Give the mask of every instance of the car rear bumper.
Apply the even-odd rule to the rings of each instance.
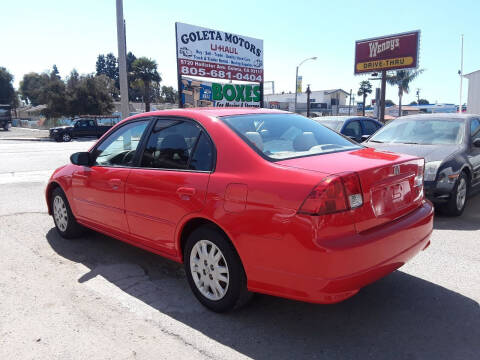
[[[414,256],[429,245],[429,240],[433,227],[433,206],[429,201],[425,201],[419,208],[395,221],[347,238],[337,239],[336,244],[325,248],[321,256],[317,251],[318,264],[309,264],[313,274],[322,262],[327,264],[318,276],[308,276],[286,272],[272,274],[269,270],[262,269],[263,274],[257,272],[259,281],[249,279],[248,286],[250,290],[314,303],[336,303],[355,295],[361,288],[389,274],[403,265]],[[277,279],[276,284],[268,283],[262,279]]]

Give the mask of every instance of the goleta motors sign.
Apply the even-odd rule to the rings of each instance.
[[[215,30],[177,22],[176,27],[177,54],[178,68],[179,74],[183,76],[187,75],[232,80],[258,82],[263,82],[263,40],[238,35],[222,31]]]
[[[404,33],[369,39],[356,41],[355,48],[355,66],[354,73],[356,74],[386,70],[393,70],[418,67],[418,54],[420,31],[414,31],[412,32]]]

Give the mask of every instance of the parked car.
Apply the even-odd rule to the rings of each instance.
[[[57,169],[50,178],[46,191],[48,210],[60,235],[66,238],[78,236],[82,225],[184,264],[188,281],[197,299],[211,310],[222,312],[243,304],[254,291],[313,303],[335,303],[353,296],[364,286],[392,272],[429,245],[433,219],[433,206],[423,198],[423,159],[413,156],[388,153],[366,148],[303,116],[275,110],[218,108],[214,109],[182,109],[151,112],[134,116],[121,122],[88,151],[72,154],[70,164]]]
[[[425,188],[426,196],[432,201],[437,204],[441,211],[453,216],[458,216],[463,213],[468,195],[475,188],[480,188],[480,115],[444,114],[424,114],[400,117],[389,123],[367,141],[364,145],[381,150],[386,150],[413,155],[425,158]]]
[[[55,127],[49,129],[49,137],[57,141],[61,141],[68,142],[75,138],[88,137],[92,137],[99,138],[110,129],[114,125],[99,125],[96,119],[92,118],[87,118],[85,119],[80,119],[74,120],[70,126]]]
[[[0,105],[0,128],[3,128],[3,130],[8,131],[10,126],[11,126],[12,121],[11,116],[11,106],[9,105]]]
[[[316,121],[346,136],[359,143],[364,141],[382,127],[382,123],[372,118],[360,116],[327,116],[325,117],[321,117],[315,118]]]

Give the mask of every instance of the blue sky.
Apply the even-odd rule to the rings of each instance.
[[[357,91],[359,82],[368,76],[353,76],[354,40],[419,29],[421,30],[420,67],[427,70],[412,85],[411,92],[403,98],[405,104],[414,99],[416,88],[421,88],[421,97],[433,102],[458,103],[460,55],[460,35],[464,33],[464,73],[480,70],[480,27],[479,22],[480,0],[448,1],[409,1],[349,1],[226,1],[174,1],[124,0],[124,14],[127,25],[127,49],[137,56],[146,56],[156,60],[165,85],[176,86],[175,35],[175,21],[184,22],[262,39],[264,43],[265,80],[274,80],[276,91],[294,91],[295,67],[304,58],[317,56],[318,60],[305,63],[300,69],[305,84],[310,83],[312,90],[339,88]],[[0,64],[14,74],[16,87],[25,73],[33,71],[40,72],[51,68],[52,64],[56,64],[62,76],[66,76],[74,67],[81,73],[94,73],[96,57],[100,53],[117,52],[116,33],[115,0],[92,0],[70,1],[47,0],[37,1],[2,1],[0,17],[2,33],[8,36],[1,36]],[[397,103],[397,91],[392,87],[387,87],[387,98]],[[464,102],[468,82],[464,80]],[[379,86],[378,80],[372,85]]]

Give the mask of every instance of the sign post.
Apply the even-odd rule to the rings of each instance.
[[[355,75],[367,73],[378,72],[382,73],[379,120],[384,123],[385,105],[386,71],[413,68],[418,68],[418,58],[420,35],[420,30],[362,40],[355,41],[355,52],[354,73]]]
[[[185,107],[185,98],[193,94],[195,101],[200,100],[196,97],[199,93],[191,94],[191,90],[185,90],[185,82],[181,77],[186,76],[192,76],[202,78],[213,78],[219,80],[251,82],[258,83],[255,87],[259,92],[258,106],[263,106],[263,40],[248,37],[230,33],[177,22],[176,29],[177,70],[179,101],[179,107]],[[253,85],[241,85],[237,88],[235,83],[234,89],[227,87],[227,99],[237,105],[224,104],[224,106],[251,106],[251,90]],[[196,86],[196,82],[190,82],[188,86]],[[217,106],[217,102],[213,100],[211,106]],[[236,95],[235,99],[231,98],[234,90]],[[209,92],[205,90],[204,95]]]

